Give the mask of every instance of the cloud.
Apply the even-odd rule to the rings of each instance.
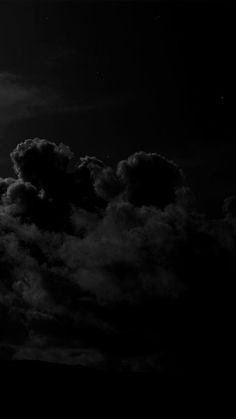
[[[0,72],[0,128],[2,129],[13,122],[38,117],[51,115],[80,114],[86,114],[100,108],[107,107],[111,104],[108,99],[108,103],[103,104],[85,103],[76,103],[65,97],[63,89],[52,87],[52,82],[50,85],[42,81],[33,81],[30,83],[23,77],[10,73]]]
[[[68,147],[63,144],[57,146],[55,143],[40,139],[29,139],[19,144],[11,154],[11,158],[13,162],[14,169],[18,177],[25,181],[29,181],[30,182],[40,189],[44,189],[46,193],[48,191],[50,182],[52,182],[52,189],[56,187],[56,183],[59,180],[60,174],[66,172],[69,163],[73,156],[73,154]]]
[[[228,217],[235,218],[236,214],[236,196],[232,196],[225,199],[223,205],[223,212],[227,218]]]
[[[106,200],[112,199],[116,196],[120,196],[124,200],[130,202],[136,206],[151,205],[162,208],[168,204],[175,201],[177,189],[181,188],[184,184],[184,178],[183,173],[180,168],[171,161],[156,153],[137,152],[132,155],[126,160],[119,162],[115,171],[110,167],[104,167],[97,171],[94,186],[97,193]]]
[[[78,114],[85,114],[96,111],[101,111],[121,106],[134,98],[127,97],[119,97],[115,99],[106,95],[103,99],[98,101],[94,97],[89,104],[84,101],[78,102],[71,100],[62,88],[56,87],[43,81],[33,80],[29,83],[24,77],[12,73],[0,72],[0,126],[4,126],[11,122],[30,118],[39,117],[42,115],[62,115],[75,113]]]
[[[124,194],[128,197],[126,198],[136,206],[149,205],[153,205],[163,207],[175,200],[175,189],[183,184],[183,176],[181,171],[174,163],[155,153],[150,153],[138,152],[129,157],[128,159],[120,162],[117,169],[117,175],[124,189]]]
[[[59,340],[74,342],[79,339],[103,352],[136,353],[139,349],[141,339],[145,343],[143,349],[146,355],[164,348],[169,353],[175,348],[177,356],[183,359],[187,330],[191,336],[193,353],[196,341],[202,340],[209,320],[209,302],[219,299],[225,303],[228,294],[223,290],[228,287],[235,273],[236,227],[232,198],[225,203],[226,218],[219,220],[211,220],[195,211],[195,196],[185,184],[183,172],[175,164],[158,154],[139,152],[118,163],[116,168],[108,167],[99,159],[89,156],[81,157],[77,163],[71,150],[63,144],[56,144],[44,139],[35,138],[27,140],[17,146],[10,155],[17,178],[0,179],[1,202],[0,209],[0,322],[3,343],[12,342],[18,329],[17,345],[21,345],[37,334],[42,342],[50,338],[55,346]],[[211,308],[217,317],[216,306],[212,303]]]
[[[48,108],[50,102],[50,98],[44,97],[40,91],[40,89],[26,84],[18,77],[13,74],[5,73],[0,73],[0,112],[1,116],[0,121],[1,124],[9,122],[9,121],[27,118],[33,116],[39,112],[44,112],[45,109]]]
[[[7,190],[10,185],[16,181],[16,179],[12,178],[0,178],[0,196],[2,196]]]

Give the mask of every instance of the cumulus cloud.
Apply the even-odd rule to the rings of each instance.
[[[3,342],[13,339],[17,327],[20,342],[25,341],[37,333],[55,339],[83,339],[108,351],[113,341],[113,348],[131,348],[135,353],[142,339],[147,343],[143,351],[158,350],[165,345],[171,350],[171,345],[177,345],[176,334],[186,343],[186,332],[191,322],[192,336],[198,330],[196,323],[206,324],[207,303],[213,298],[226,298],[222,290],[222,276],[229,285],[235,271],[234,257],[236,246],[236,225],[226,219],[212,220],[196,212],[194,195],[187,184],[180,168],[172,162],[156,153],[139,152],[118,163],[116,168],[108,167],[99,159],[89,156],[82,157],[77,163],[73,154],[67,146],[42,139],[29,139],[18,145],[11,155],[16,178],[0,179],[1,204],[0,209],[0,323]],[[235,217],[233,198],[224,203],[225,213],[230,215],[231,221]]]
[[[149,205],[154,205],[159,207],[163,207],[175,200],[175,189],[183,183],[183,176],[181,170],[172,162],[161,156],[156,153],[150,153],[138,152],[129,157],[128,159],[120,162],[117,168],[117,176],[123,187],[125,197],[136,206]]]

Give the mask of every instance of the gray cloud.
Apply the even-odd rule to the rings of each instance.
[[[103,353],[108,351],[129,351],[133,354],[140,349],[141,339],[146,359],[164,346],[167,352],[174,346],[179,357],[185,351],[186,333],[190,326],[193,342],[200,339],[208,323],[209,302],[219,299],[225,305],[226,293],[235,271],[236,228],[233,197],[225,203],[226,217],[220,220],[211,220],[195,211],[194,197],[190,189],[184,185],[182,172],[176,165],[158,154],[136,153],[113,169],[94,157],[85,157],[75,164],[70,149],[62,144],[58,145],[42,139],[30,139],[18,145],[11,155],[17,178],[0,179],[1,202],[0,210],[0,325],[3,344],[15,341],[22,349],[22,353],[27,353],[27,341],[38,335],[42,342],[50,340],[54,346],[59,345],[58,341],[75,342],[79,340]],[[133,190],[138,196],[138,202],[133,199]],[[215,304],[211,308],[217,318]],[[37,353],[34,340],[34,349],[30,356]]]

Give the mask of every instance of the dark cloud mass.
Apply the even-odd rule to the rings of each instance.
[[[97,360],[97,367],[107,368],[112,363],[112,368],[138,370],[156,370],[165,368],[173,362],[171,355],[174,351],[177,365],[187,369],[191,356],[197,357],[193,363],[197,367],[207,353],[212,337],[223,332],[218,321],[218,303],[224,308],[231,281],[235,273],[236,225],[235,218],[235,198],[226,199],[223,207],[224,217],[220,220],[212,220],[196,212],[194,195],[186,183],[182,170],[172,162],[156,153],[137,152],[113,168],[94,157],[85,156],[77,163],[71,150],[63,144],[58,144],[42,139],[36,138],[27,140],[17,146],[11,155],[16,178],[0,178],[0,311],[1,347],[14,348],[14,357],[46,358],[60,362],[72,362],[66,351],[85,348],[89,359]],[[82,362],[82,357],[77,356],[77,362]],[[204,342],[204,353],[200,342]]]
[[[60,175],[65,172],[68,166],[70,160],[73,156],[68,147],[63,144],[57,145],[48,141],[40,139],[35,139],[33,140],[29,139],[17,146],[15,150],[11,154],[11,158],[13,162],[15,171],[19,178],[25,181],[29,181],[38,188],[43,188],[46,192],[55,186],[53,183],[60,182]]]
[[[123,186],[124,192],[130,202],[137,206],[148,205],[153,205],[159,207],[163,207],[175,200],[175,190],[177,186],[180,186],[183,181],[180,171],[175,164],[162,157],[155,153],[149,153],[139,152],[131,156],[125,161],[120,162],[117,169],[117,175],[120,181]]]

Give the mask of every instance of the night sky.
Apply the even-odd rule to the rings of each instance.
[[[156,372],[161,377],[180,377],[211,376],[227,369],[233,329],[236,264],[235,113],[236,84],[235,79],[235,16],[230,6],[211,2],[73,2],[0,2],[0,361],[35,361],[44,362],[70,366],[81,372]]]
[[[127,3],[36,2],[32,3],[1,3],[0,8],[0,114],[1,176],[9,176],[12,172],[9,154],[18,142],[28,138],[40,137],[68,144],[78,156],[94,155],[112,164],[138,150],[161,153],[174,160],[183,168],[189,182],[198,198],[199,208],[215,215],[221,215],[221,204],[224,198],[234,193],[235,120],[235,68],[234,45],[235,31],[234,16],[229,5],[206,3],[154,3]]]

